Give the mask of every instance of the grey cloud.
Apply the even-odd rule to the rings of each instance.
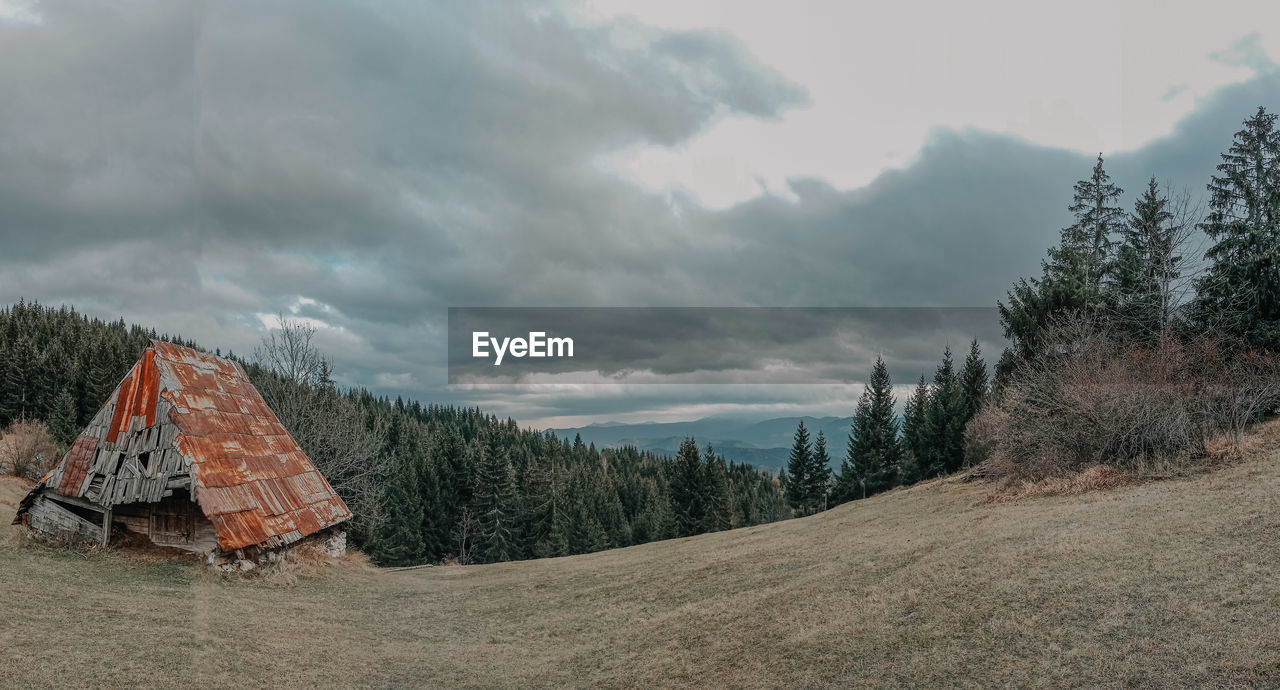
[[[1227,65],[1237,67],[1245,67],[1259,73],[1270,71],[1276,69],[1277,65],[1266,53],[1261,44],[1261,35],[1255,32],[1243,37],[1224,50],[1213,53],[1210,57]]]
[[[413,382],[379,390],[434,400],[481,402],[534,415],[604,406],[600,394],[446,391],[443,328],[447,306],[991,306],[1017,276],[1032,274],[1063,223],[1072,182],[1088,173],[1092,156],[1039,147],[1011,137],[973,131],[937,131],[913,163],[858,190],[841,191],[816,178],[791,180],[795,201],[768,195],[723,211],[706,211],[683,197],[649,194],[597,168],[598,157],[635,144],[678,145],[727,113],[769,119],[809,101],[803,89],[755,60],[734,40],[717,33],[660,31],[625,20],[595,27],[572,26],[549,5],[521,14],[499,4],[182,3],[49,3],[42,25],[0,25],[0,301],[70,302],[101,317],[123,316],[195,338],[209,346],[248,352],[262,333],[258,313],[288,312],[301,295],[328,307],[299,305],[298,313],[334,325],[320,333],[344,383],[366,385],[411,373]],[[1121,185],[1135,192],[1151,173],[1200,190],[1242,119],[1280,93],[1280,76],[1260,67],[1258,77],[1209,97],[1168,138],[1108,159]],[[742,403],[747,387],[714,400]]]

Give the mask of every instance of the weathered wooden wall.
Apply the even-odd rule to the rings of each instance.
[[[115,506],[112,515],[112,524],[146,537],[157,544],[205,554],[213,552],[217,546],[217,534],[213,524],[190,499],[186,492],[179,490],[174,495],[156,503],[132,503]]]
[[[110,441],[112,419],[116,416],[115,403],[111,401],[101,409],[79,438],[86,440],[81,450],[74,447],[63,463],[51,473],[45,484],[65,495],[76,495],[104,506],[138,502],[155,502],[173,494],[176,489],[191,489],[190,464],[173,444],[180,430],[169,419],[169,404],[161,398],[158,402],[155,418],[149,427],[147,417],[139,415],[128,419],[127,431],[118,432],[114,441]]]
[[[27,519],[30,527],[55,538],[75,543],[100,543],[103,532],[102,522],[93,523],[46,496],[41,496],[34,501],[28,510]]]

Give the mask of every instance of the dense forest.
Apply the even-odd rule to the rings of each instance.
[[[353,509],[352,540],[381,564],[400,565],[456,559],[465,563],[569,555],[781,519],[789,514],[776,479],[747,465],[728,462],[710,447],[700,450],[690,439],[675,460],[628,448],[604,449],[528,430],[473,409],[435,406],[378,397],[363,389],[340,391],[329,378],[328,363],[310,347],[310,331],[293,323],[267,341],[245,368],[277,414]],[[73,309],[22,302],[0,312],[0,429],[19,419],[44,419],[58,444],[69,445],[154,337],[194,347],[191,342],[119,321],[106,322],[81,315]],[[286,337],[305,347],[275,360]]]

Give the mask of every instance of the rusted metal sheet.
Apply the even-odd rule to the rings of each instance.
[[[45,487],[67,496],[82,497],[104,506],[143,501],[159,501],[167,488],[186,482],[202,512],[215,526],[219,546],[225,553],[252,546],[271,548],[282,546],[351,518],[350,512],[267,405],[238,363],[157,340],[128,374],[55,470],[33,491],[32,496]],[[158,467],[150,458],[167,457],[176,450],[182,461]],[[186,476],[179,481],[172,473]]]
[[[99,440],[94,436],[81,435],[76,440],[62,461],[63,466],[60,480],[57,489],[60,494],[71,496],[78,496],[80,487],[86,476],[98,446]]]
[[[108,442],[116,442],[120,434],[128,432],[135,417],[144,417],[143,429],[155,426],[157,396],[159,391],[159,375],[155,360],[155,352],[148,349],[117,389],[115,396],[115,409],[110,429],[106,438]]]
[[[322,478],[249,381],[243,369],[235,362],[165,343],[154,344],[158,366],[178,384],[162,393],[172,406],[170,418],[180,431],[176,444],[190,463],[198,503],[217,528],[220,547],[225,551],[277,541],[296,531],[302,537],[351,518],[349,510]],[[301,474],[320,479],[325,490],[304,494],[294,490],[288,480]],[[300,513],[323,515],[326,519],[287,519]],[[313,504],[320,506],[319,513],[310,509]]]

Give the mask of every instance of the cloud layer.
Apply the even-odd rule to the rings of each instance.
[[[61,3],[35,6],[40,21],[0,21],[0,297],[70,303],[102,317],[123,316],[227,350],[247,351],[278,312],[313,321],[344,382],[427,399],[480,403],[522,419],[546,419],[591,410],[709,409],[720,404],[750,406],[743,392],[618,393],[602,408],[602,392],[445,388],[446,308],[454,306],[991,306],[1016,276],[1032,273],[1064,222],[1071,183],[1088,172],[1092,156],[984,131],[937,129],[909,165],[856,190],[839,190],[820,178],[791,178],[787,190],[717,211],[679,193],[647,191],[600,163],[634,147],[677,147],[726,117],[771,120],[810,102],[806,89],[764,64],[727,33],[653,29],[626,18],[585,25],[567,20],[555,5],[532,6],[521,14],[495,4],[224,3],[197,5],[144,1],[126,3]],[[1242,118],[1280,92],[1280,75],[1256,46],[1239,45],[1226,57],[1247,62],[1257,76],[1212,94],[1166,138],[1107,159],[1121,185],[1135,191],[1150,174],[1200,190]],[[758,390],[755,402],[782,401],[791,394]]]

